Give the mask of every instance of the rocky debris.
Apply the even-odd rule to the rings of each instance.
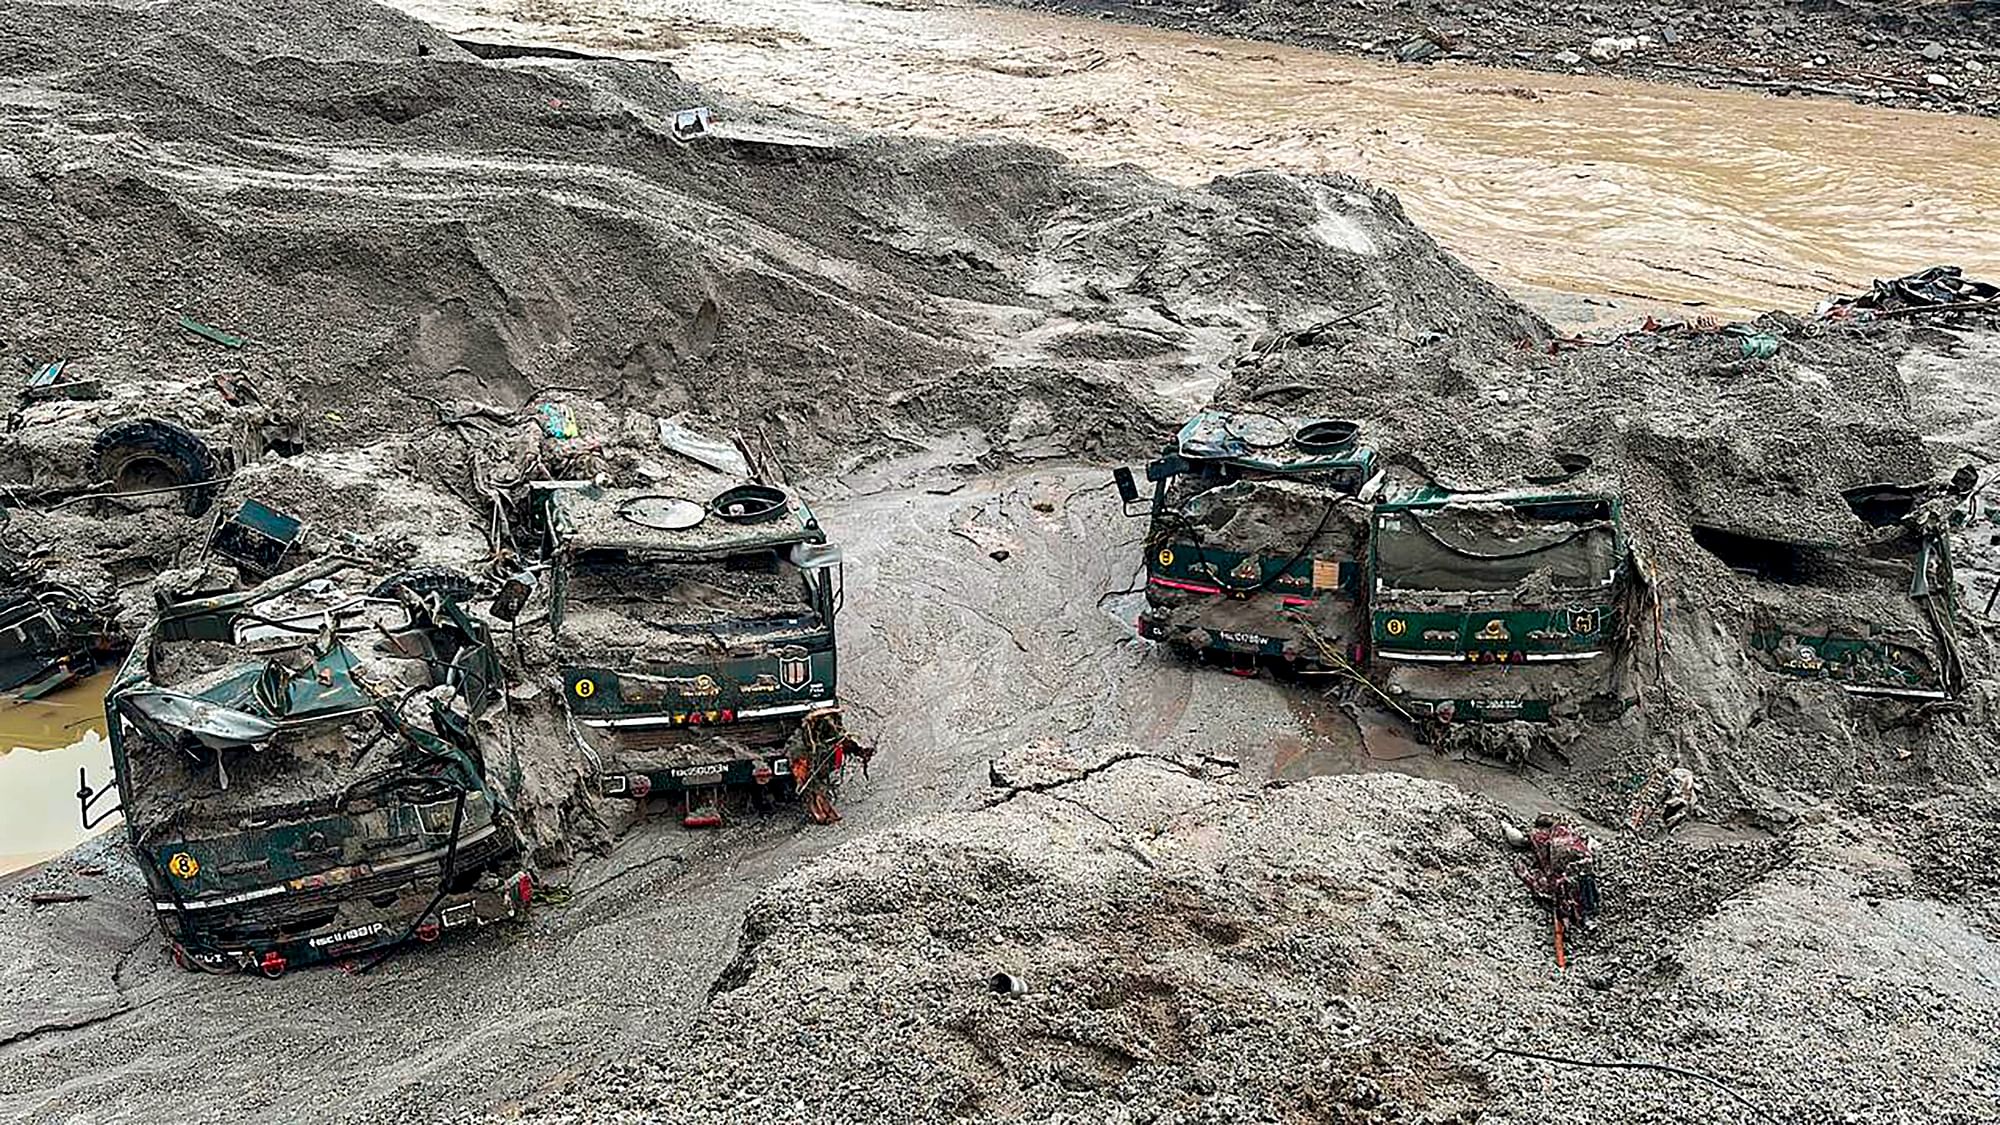
[[[1020,6],[1135,21],[1184,30],[1282,41],[1317,48],[1424,62],[1447,55],[1430,38],[1412,38],[1412,33],[1448,28],[1449,57],[1496,66],[1591,71],[1667,82],[1738,86],[1786,94],[1823,94],[1875,104],[1992,115],[2000,113],[2000,82],[1990,77],[2000,65],[2000,14],[1991,3],[1898,3],[1884,0],[1829,5],[1790,0],[1633,5],[1601,0],[1466,0],[1410,8],[1355,0],[1250,0],[1218,5],[1202,0],[1008,0]]]
[[[154,956],[138,878],[105,841],[76,857],[112,872],[75,904],[0,898],[0,1114],[289,1121],[307,1100],[351,1121],[527,1116],[544,1120],[936,1120],[956,1114],[1170,1122],[1288,1113],[1346,1120],[1757,1119],[1726,1088],[1769,1113],[1993,1116],[1992,637],[1968,636],[1969,692],[1936,709],[1867,705],[1747,661],[1740,640],[1760,588],[1691,535],[1695,514],[1741,511],[1862,546],[1841,487],[1934,478],[1997,455],[1991,333],[1968,323],[1759,320],[1768,353],[1710,325],[1634,334],[1601,348],[1565,339],[1438,249],[1387,194],[1346,178],[1249,173],[1186,190],[1022,146],[874,139],[695,89],[662,65],[595,59],[480,60],[425,26],[361,3],[199,2],[171,6],[2,4],[0,193],[11,360],[23,374],[67,354],[118,403],[228,429],[233,407],[215,377],[305,405],[305,449],[241,460],[218,504],[262,494],[370,560],[410,567],[482,560],[494,547],[491,499],[531,470],[646,480],[664,418],[757,433],[849,550],[842,679],[882,758],[833,831],[754,821],[699,839],[610,823],[583,797],[546,682],[513,683],[490,744],[522,744],[523,833],[569,893],[523,931],[414,952],[366,980],[302,973],[281,994],[184,975]],[[1571,736],[1566,762],[1521,775],[1417,749],[1396,765],[1459,783],[1381,776],[1281,780],[1280,753],[1340,772],[1382,769],[1337,699],[1189,671],[1133,640],[1126,605],[1138,532],[1118,516],[1102,465],[1154,450],[1179,419],[1214,401],[1362,419],[1370,441],[1447,487],[1525,480],[1575,451],[1620,480],[1663,610],[1639,651],[1645,707]],[[205,529],[179,508],[112,500],[16,512],[7,530],[145,614],[153,583]],[[1505,814],[1558,810],[1602,841],[1603,918],[1562,975],[1498,840]],[[60,403],[17,444],[65,474],[92,431]],[[1655,825],[1676,770],[1694,775],[1701,813],[1664,834]],[[674,140],[670,115],[697,103],[714,111],[709,135]],[[207,1045],[163,1083],[158,1043]],[[1966,528],[1968,582],[2000,572]],[[183,314],[242,339],[237,349],[174,327]],[[80,893],[56,866],[28,894]],[[1865,594],[1835,583],[1820,604],[1852,609]],[[513,640],[535,659],[531,609]]]
[[[612,1062],[527,1107],[523,1121],[615,1122],[666,1113],[694,1122],[817,1122],[834,1106],[849,1119],[891,1122],[997,1119],[1199,1122],[1246,1114],[1349,1121],[1618,1120],[1662,1112],[1727,1123],[1827,1119],[1922,1103],[1936,1120],[1970,1123],[1995,1110],[1981,1077],[2000,1010],[2000,989],[1947,968],[1964,953],[1991,963],[1995,949],[1960,909],[1921,907],[1945,944],[1912,950],[1900,930],[1911,914],[1854,898],[1837,839],[1817,835],[1796,854],[1761,853],[1742,884],[1718,886],[1685,876],[1719,866],[1699,845],[1674,842],[1605,873],[1606,923],[1572,940],[1570,972],[1555,970],[1542,914],[1512,882],[1495,806],[1441,784],[1391,776],[1323,778],[1263,791],[1202,778],[1172,763],[1116,751],[1051,786],[976,813],[936,817],[837,851],[766,888],[748,911],[735,959],[714,979],[706,1009],[687,1034],[650,1055]],[[1811,1013],[1839,1010],[1875,1028],[1827,1051]],[[1629,941],[1634,910],[1674,924]],[[1045,749],[1001,772],[1047,773]],[[1986,1091],[1938,1105],[1921,1090]]]

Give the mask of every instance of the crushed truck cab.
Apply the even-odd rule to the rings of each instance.
[[[1145,555],[1147,605],[1137,622],[1140,634],[1196,656],[1217,659],[1243,670],[1271,660],[1307,669],[1346,659],[1360,638],[1358,609],[1367,530],[1367,506],[1358,496],[1377,478],[1373,451],[1357,443],[1358,431],[1350,422],[1208,412],[1189,420],[1164,456],[1148,465],[1145,478],[1153,484]],[[1129,507],[1139,496],[1126,474],[1119,479]]]
[[[500,667],[485,626],[443,597],[388,599],[368,595],[368,579],[346,560],[333,557],[253,587],[165,604],[133,648],[106,697],[114,771],[130,845],[138,856],[159,921],[177,959],[190,968],[280,975],[285,969],[524,916],[532,888],[472,731],[478,717],[501,699]]]
[[[548,481],[535,487],[552,580],[550,621],[555,634],[560,688],[570,727],[607,796],[637,798],[680,794],[689,826],[716,824],[724,787],[749,786],[756,794],[796,793],[816,819],[832,818],[831,789],[852,744],[840,730],[835,622],[841,603],[841,559],[808,506],[783,490],[691,465],[665,487],[630,489]]]

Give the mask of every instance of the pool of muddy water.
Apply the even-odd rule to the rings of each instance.
[[[1413,219],[1472,265],[1561,324],[1613,323],[1660,311],[1732,317],[1777,308],[1805,310],[1823,296],[1940,262],[2000,275],[2000,176],[2000,122],[1751,93],[1450,65],[1402,66],[1293,48],[935,0],[397,0],[390,1],[457,36],[668,60],[680,74],[726,95],[787,106],[875,131],[1032,141],[1092,164],[1133,163],[1167,179],[1191,183],[1250,168],[1351,173],[1396,189]]]
[[[110,749],[104,733],[103,693],[112,673],[107,672],[38,700],[0,704],[0,874],[36,864],[75,845],[89,835],[82,829],[76,798],[79,768],[87,770],[92,784],[101,787],[110,784]],[[115,816],[96,829],[102,832],[118,822]]]

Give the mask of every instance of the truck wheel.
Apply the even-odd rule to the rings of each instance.
[[[182,492],[183,508],[190,517],[201,516],[215,499],[214,463],[207,445],[199,436],[176,424],[158,419],[142,419],[115,425],[100,433],[93,444],[93,457],[98,479],[108,481],[115,492],[126,493],[199,484]]]
[[[373,598],[395,598],[400,591],[407,590],[420,596],[442,594],[453,601],[462,602],[469,600],[475,592],[476,585],[469,575],[450,567],[427,567],[397,574],[378,583],[370,593]]]

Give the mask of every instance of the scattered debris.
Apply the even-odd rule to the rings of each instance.
[[[1661,814],[1664,826],[1669,831],[1694,814],[1697,804],[1697,784],[1693,771],[1684,767],[1677,767],[1669,772],[1666,790],[1662,802]]]
[[[1959,266],[1935,266],[1894,280],[1876,280],[1868,293],[1831,299],[1820,306],[1819,315],[1831,318],[1852,317],[1862,312],[1888,316],[1990,309],[2000,313],[2000,285],[1965,278]]]
[[[706,107],[694,107],[680,110],[674,114],[672,128],[674,137],[678,140],[685,141],[707,135],[709,131],[710,113]]]
[[[211,551],[235,563],[245,575],[258,579],[267,578],[279,572],[287,558],[299,547],[305,529],[300,521],[254,500],[246,500],[236,514],[221,523],[209,541]]]
[[[752,475],[752,469],[741,451],[733,443],[705,436],[689,426],[684,416],[671,419],[663,419],[658,422],[658,432],[661,444],[670,450],[690,458],[720,473],[733,477],[746,478]]]
[[[244,338],[200,322],[183,315],[177,322],[182,329],[231,349],[240,349],[245,343]]]
[[[1630,54],[1653,46],[1654,42],[1651,36],[1605,36],[1594,39],[1587,49],[1589,57],[1599,62],[1607,63],[1619,60]]]
[[[69,360],[59,359],[43,365],[32,374],[22,389],[20,398],[23,403],[47,402],[60,399],[85,400],[102,398],[103,392],[102,382],[94,378],[72,376],[68,370]]]
[[[1538,904],[1551,913],[1554,958],[1559,968],[1567,966],[1566,941],[1578,931],[1587,931],[1600,905],[1592,844],[1586,836],[1547,815],[1537,817],[1533,827],[1526,834],[1525,854],[1514,859],[1515,872]]]
[[[552,438],[565,440],[577,438],[580,432],[578,420],[572,407],[563,403],[540,403],[535,410],[535,414],[546,435]]]

